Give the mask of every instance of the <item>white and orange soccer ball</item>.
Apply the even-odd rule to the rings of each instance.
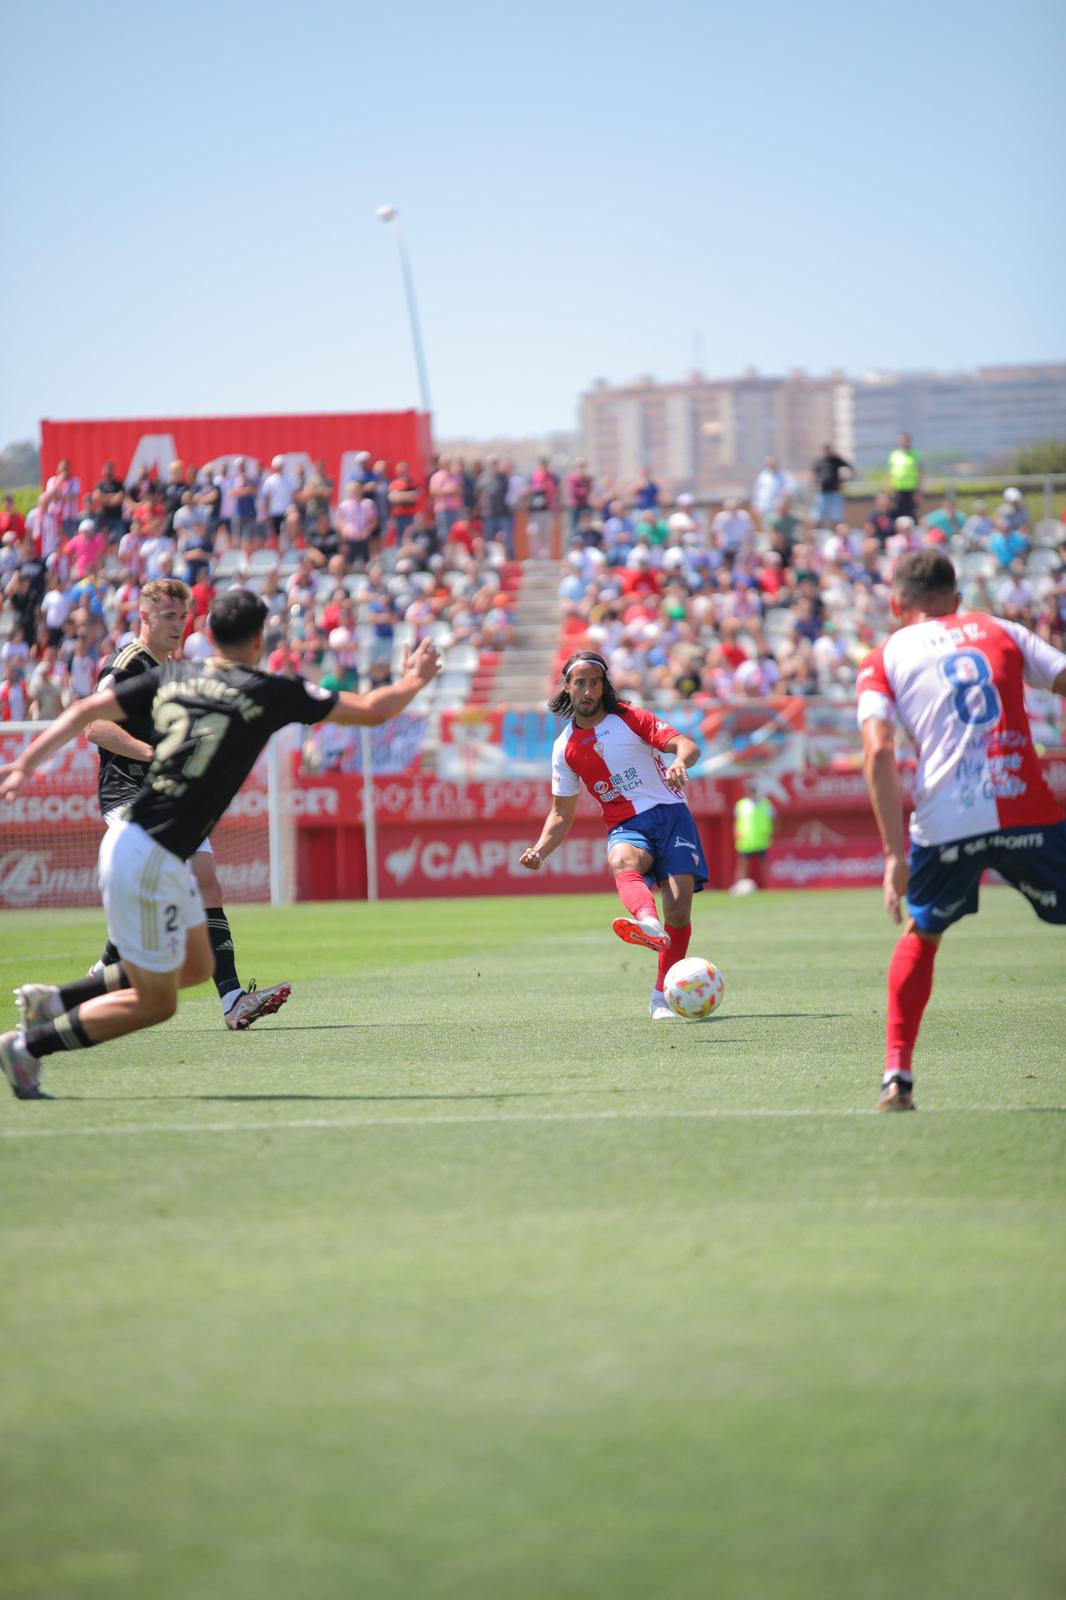
[[[725,987],[723,976],[715,965],[699,957],[688,957],[672,965],[664,980],[663,991],[667,1003],[673,1012],[684,1020],[699,1021],[707,1019],[719,1008],[724,997]]]

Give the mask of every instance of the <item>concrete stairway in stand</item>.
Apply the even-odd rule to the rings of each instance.
[[[521,588],[513,614],[514,643],[500,655],[491,686],[491,705],[532,704],[544,701],[550,690],[560,634],[559,586],[563,575],[562,564],[555,560],[530,560],[523,563]]]

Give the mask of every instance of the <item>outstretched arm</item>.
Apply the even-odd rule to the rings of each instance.
[[[106,751],[137,762],[148,763],[154,758],[154,746],[137,738],[118,723],[104,719],[96,719],[85,730],[88,740]]]
[[[439,672],[441,664],[439,655],[433,643],[425,638],[412,653],[404,648],[403,675],[396,683],[383,686],[366,694],[340,692],[336,706],[324,720],[345,725],[378,726],[398,715]]]
[[[552,807],[544,823],[537,843],[523,852],[519,859],[521,865],[531,871],[537,871],[548,856],[563,843],[571,828],[576,812],[578,796],[553,796]]]
[[[14,762],[0,767],[3,778],[0,782],[0,797],[9,800],[14,798],[26,780],[45,760],[73,738],[95,720],[118,722],[126,717],[114,694],[108,690],[99,692],[73,704],[45,731],[36,737]]]
[[[900,901],[906,890],[909,876],[904,838],[902,803],[892,725],[885,719],[870,716],[863,723],[863,770],[884,849],[885,863],[883,890],[886,911],[895,923],[903,921]]]

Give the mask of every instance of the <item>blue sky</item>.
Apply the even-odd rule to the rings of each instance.
[[[836,4],[545,3],[533,8],[472,4],[186,3],[166,8],[123,0],[35,0],[6,14],[4,201],[7,232],[0,283],[5,379],[0,392],[0,443],[36,433],[37,418],[406,407],[418,398],[395,240],[374,214],[383,201],[399,206],[413,263],[438,433],[515,434],[571,425],[578,393],[596,377],[681,376],[699,355],[705,372],[941,367],[1066,358],[1063,45],[1066,25],[1059,1]]]

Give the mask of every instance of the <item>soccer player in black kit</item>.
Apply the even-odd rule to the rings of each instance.
[[[225,811],[273,733],[290,722],[377,725],[400,713],[439,672],[439,656],[428,639],[406,658],[400,680],[366,694],[334,693],[299,680],[260,672],[266,607],[256,595],[235,589],[215,599],[208,618],[217,654],[202,662],[172,661],[73,705],[13,762],[1,768],[0,797],[11,800],[37,766],[96,719],[120,722],[150,712],[156,742],[143,787],[101,843],[99,866],[109,936],[123,956],[103,971],[62,986],[26,984],[15,990],[22,1026],[0,1037],[0,1063],[17,1099],[49,1098],[40,1090],[40,1061],[58,1050],[81,1050],[162,1022],[175,1013],[179,989],[206,981],[215,968],[203,903],[187,861]]]
[[[205,903],[207,927],[215,958],[213,979],[221,1001],[225,1023],[231,1030],[244,1030],[260,1018],[275,1013],[288,999],[292,989],[286,983],[260,989],[251,981],[246,990],[237,975],[234,942],[225,910],[210,839],[204,838],[188,861]],[[112,689],[180,654],[191,593],[183,582],[171,577],[148,581],[140,592],[138,636],[102,664],[97,688]],[[106,826],[113,826],[142,787],[153,753],[154,733],[150,711],[130,716],[121,724],[100,718],[87,727],[85,736],[99,748],[98,800]],[[111,939],[89,973],[99,973],[122,958]]]

